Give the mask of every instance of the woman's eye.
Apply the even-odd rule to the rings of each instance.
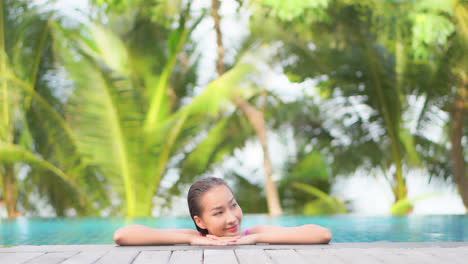
[[[221,211],[214,214],[215,215],[221,215],[223,213]]]
[[[236,207],[239,205],[237,203],[232,203],[234,204],[231,206]]]

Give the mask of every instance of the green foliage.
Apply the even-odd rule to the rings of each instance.
[[[324,146],[323,150],[331,156],[333,173],[348,173],[359,167],[373,168],[382,166],[387,169],[394,165],[397,171],[392,183],[398,200],[404,198],[404,164],[413,167],[422,165],[414,136],[409,130],[409,121],[403,119],[403,115],[411,107],[406,104],[406,97],[413,92],[428,89],[424,85],[431,86],[426,76],[434,76],[433,62],[413,55],[423,51],[422,45],[429,50],[439,50],[431,59],[438,59],[440,49],[454,30],[448,23],[445,12],[449,10],[446,3],[428,8],[429,3],[403,3],[392,1],[336,1],[325,12],[334,19],[329,23],[324,23],[318,19],[309,24],[303,24],[292,27],[287,23],[278,23],[283,32],[278,34],[284,44],[281,50],[281,59],[288,61],[292,56],[294,63],[286,63],[285,72],[300,76],[296,79],[312,78],[318,81],[317,89],[323,100],[334,101],[345,101],[341,105],[333,104],[333,113],[344,111],[343,118],[349,117],[355,121],[350,125],[344,125],[336,114],[330,116],[334,121],[335,129],[341,130],[350,140],[346,143],[336,139],[334,146]],[[422,32],[420,26],[431,26],[424,21],[415,22],[412,18],[419,15],[430,16],[431,22],[438,23],[437,32]],[[371,115],[366,119],[358,112],[354,113],[348,109],[364,105],[371,109]],[[359,98],[359,104],[351,102],[352,97]],[[419,47],[411,46],[415,42],[422,43]]]
[[[390,181],[398,200],[391,210],[392,214],[408,213],[415,201],[429,196],[408,199],[404,190],[404,174],[415,167],[425,167],[431,176],[449,178],[452,174],[449,137],[432,140],[426,135],[436,120],[447,129],[452,126],[445,116],[451,114],[454,100],[464,94],[468,63],[468,9],[465,1],[423,0],[400,1],[388,0],[256,0],[249,3],[254,13],[250,23],[252,34],[241,47],[235,62],[228,66],[231,70],[209,84],[202,93],[193,96],[198,74],[198,47],[190,35],[205,16],[204,9],[192,18],[191,1],[135,0],[94,0],[93,15],[86,24],[57,20],[59,16],[27,1],[6,0],[1,3],[0,46],[0,173],[26,171],[26,177],[18,182],[19,204],[31,212],[37,211],[29,197],[32,192],[47,200],[59,215],[64,215],[69,208],[76,208],[79,215],[98,214],[101,208],[111,209],[111,214],[149,215],[153,206],[152,197],[165,193],[160,184],[168,168],[180,169],[180,175],[171,191],[208,172],[252,138],[254,131],[245,116],[229,103],[231,95],[245,97],[253,106],[262,101],[269,129],[292,132],[297,152],[290,157],[279,185],[283,205],[293,213],[326,214],[346,211],[342,202],[328,194],[335,175],[348,175],[357,170],[381,168],[386,172],[396,170]],[[260,95],[263,87],[244,88],[245,76],[256,72],[251,65],[244,64],[241,55],[255,47],[263,47],[273,43],[279,53],[267,62],[281,67],[291,81],[305,88],[311,81],[315,87],[307,87],[306,96],[293,102],[282,102],[280,97],[268,92],[265,97]],[[259,213],[266,211],[261,187],[249,182],[248,176],[233,173],[230,178],[246,212]],[[407,117],[417,108],[407,102],[410,97],[423,98],[424,104],[416,120]],[[125,206],[112,206],[106,186],[111,186]]]
[[[92,0],[96,5],[105,9],[107,15],[112,17],[116,15],[126,15],[130,14],[136,10],[142,11],[144,16],[150,18],[151,21],[163,25],[168,28],[171,28],[172,24],[177,20],[180,13],[182,13],[180,8],[183,2],[184,1],[178,0],[170,0],[172,1],[164,0]]]
[[[239,86],[247,72],[252,72],[252,67],[240,63],[220,78],[208,85],[204,92],[187,104],[181,104],[182,98],[188,95],[187,89],[191,84],[189,78],[183,77],[171,82],[175,72],[180,76],[196,69],[190,65],[182,69],[178,64],[181,53],[191,51],[183,48],[188,41],[190,33],[201,20],[196,19],[189,28],[185,24],[190,4],[174,30],[159,25],[149,20],[142,7],[134,9],[138,15],[130,19],[125,11],[121,15],[123,21],[135,23],[124,26],[131,32],[114,31],[113,27],[96,21],[75,28],[62,26],[58,21],[47,23],[45,32],[49,33],[49,25],[53,26],[53,47],[59,63],[65,68],[71,91],[70,97],[57,99],[49,87],[36,85],[13,71],[1,71],[2,78],[6,78],[16,89],[12,89],[3,82],[3,90],[16,93],[14,97],[7,97],[10,101],[1,108],[7,116],[16,111],[9,108],[16,107],[22,98],[26,98],[23,113],[29,118],[18,134],[21,146],[34,149],[49,160],[38,159],[33,152],[15,145],[2,149],[2,159],[6,162],[25,162],[49,171],[41,176],[34,170],[30,174],[31,178],[24,181],[20,195],[27,204],[27,191],[33,189],[35,181],[42,181],[36,186],[39,191],[48,193],[59,214],[64,215],[67,205],[62,193],[56,191],[61,187],[50,177],[57,173],[72,186],[81,186],[92,193],[91,197],[104,206],[108,193],[100,188],[105,183],[111,185],[115,194],[126,202],[124,207],[110,208],[112,213],[126,212],[130,216],[151,214],[153,197],[157,193],[171,157],[181,151],[204,127],[202,121],[209,122],[218,116],[235,90],[232,86]],[[106,7],[111,23],[120,24],[112,9],[117,5],[128,11],[130,2],[120,1],[109,1]],[[0,126],[4,130],[6,139],[15,130],[8,124]],[[155,40],[150,46],[142,43],[141,36]],[[75,207],[80,213],[83,197]],[[95,180],[97,174],[105,180]],[[89,214],[93,204],[88,202]],[[33,72],[33,77],[44,72]],[[70,188],[61,188],[71,194]],[[160,38],[164,35],[168,36],[167,40]],[[15,155],[11,155],[14,147]]]
[[[315,19],[321,18],[322,19],[326,19],[327,17],[324,11],[330,4],[330,0],[256,0],[266,7],[271,9],[272,13],[277,17],[282,20],[287,22],[292,21],[300,17],[306,16],[307,18],[312,17]]]
[[[415,13],[412,18],[414,25],[412,29],[413,33],[412,44],[412,48],[414,51],[414,56],[417,58],[426,58],[432,55],[434,51],[434,47],[443,46],[447,43],[449,36],[453,34],[455,27],[452,22],[445,17],[441,16],[437,14],[425,13]]]
[[[105,205],[108,201],[106,192],[102,192],[102,182],[96,180],[96,175],[89,172],[77,156],[72,144],[73,140],[69,133],[69,129],[63,120],[62,103],[52,95],[54,91],[45,75],[53,71],[54,56],[51,43],[50,24],[54,17],[54,13],[43,9],[44,5],[31,5],[26,1],[2,1],[0,12],[0,84],[0,137],[2,152],[0,160],[0,177],[7,177],[2,173],[10,168],[14,171],[12,176],[17,178],[20,170],[26,172],[22,178],[15,179],[16,186],[9,190],[2,189],[4,195],[7,191],[12,192],[10,197],[18,197],[18,200],[5,201],[30,212],[34,211],[31,199],[33,194],[48,202],[59,216],[63,216],[66,210],[74,208],[79,216],[97,214],[86,193],[93,193],[97,204]]]
[[[264,214],[268,213],[267,203],[265,198],[264,189],[261,185],[254,184],[248,181],[250,175],[241,175],[234,172],[226,172],[226,178],[229,182],[234,192],[237,201],[241,207],[244,214]]]
[[[129,67],[129,55],[126,48],[124,43],[118,36],[108,29],[102,25],[98,24],[92,24],[89,29],[92,39],[90,39],[85,43],[89,45],[82,45],[82,49],[87,49],[89,55],[97,59],[101,59],[104,64],[109,67],[111,71],[115,71],[119,75],[128,75],[130,70]]]
[[[284,71],[295,80],[312,80],[317,83],[314,92],[320,94],[322,100],[314,99],[314,103],[322,103],[320,114],[327,122],[327,127],[338,137],[323,141],[311,136],[305,137],[311,141],[295,138],[300,146],[308,146],[325,154],[330,163],[330,175],[347,174],[358,168],[397,168],[390,181],[397,199],[406,199],[404,175],[414,167],[426,167],[430,175],[446,177],[451,174],[449,151],[446,138],[434,141],[424,138],[427,130],[434,127],[434,120],[443,120],[455,98],[459,98],[453,87],[461,84],[453,81],[466,79],[466,57],[462,51],[468,42],[461,41],[466,34],[466,9],[457,1],[362,1],[345,0],[331,2],[324,12],[333,19],[326,21],[319,18],[298,22],[302,17],[294,21],[277,17],[268,21],[253,19],[252,28],[266,42],[282,42],[278,58],[283,65]],[[424,106],[419,115],[417,129],[411,128],[414,121],[408,118],[417,106],[408,104],[407,100],[413,96],[425,98]],[[363,116],[356,108],[364,106],[369,116]],[[270,5],[265,13],[273,14],[274,5]],[[290,122],[294,131],[301,126],[296,123]],[[264,29],[268,24],[270,29]],[[322,115],[328,112],[332,115]],[[330,141],[334,143],[327,146]]]
[[[308,193],[313,196],[317,197],[319,199],[307,203],[304,208],[304,214],[312,215],[319,214],[331,214],[346,213],[347,211],[345,207],[343,202],[341,202],[338,198],[329,196],[328,194],[313,186],[295,182],[291,185],[295,188],[303,191]]]
[[[328,166],[324,160],[323,155],[317,151],[313,151],[308,154],[301,160],[297,163],[295,165],[290,172],[295,179],[300,178],[304,179],[306,178],[310,178],[318,180],[329,180]]]
[[[67,70],[75,88],[67,104],[67,119],[77,139],[77,148],[88,164],[94,166],[110,181],[120,197],[124,197],[126,204],[125,212],[129,216],[137,216],[150,215],[153,207],[153,196],[159,192],[159,185],[167,169],[171,157],[184,149],[184,145],[195,138],[199,130],[203,129],[203,116],[208,121],[218,115],[224,108],[224,104],[235,91],[233,87],[239,86],[247,72],[251,72],[253,67],[243,64],[237,65],[224,75],[210,83],[206,89],[188,104],[175,108],[173,99],[169,94],[174,92],[170,79],[177,66],[177,59],[182,52],[192,28],[186,28],[186,24],[179,24],[178,28],[168,33],[169,39],[165,42],[159,43],[166,51],[165,64],[159,63],[158,70],[152,70],[156,59],[162,55],[158,52],[150,53],[154,60],[142,59],[140,50],[134,48],[138,43],[125,43],[122,36],[106,27],[93,23],[89,28],[83,27],[82,31],[89,31],[91,37],[86,39],[80,31],[69,30],[57,24],[55,34],[57,51],[61,61]],[[146,30],[163,29],[155,25],[155,27],[145,27]],[[129,67],[136,62],[138,67]],[[142,97],[140,91],[149,97]]]
[[[390,212],[390,214],[397,215],[403,215],[407,214],[412,211],[412,209],[414,206],[414,202],[418,201],[419,200],[426,199],[432,197],[440,196],[442,194],[425,194],[427,195],[423,195],[410,199],[403,199],[398,201],[394,204],[392,206]]]
[[[332,206],[326,201],[318,199],[316,200],[307,202],[304,207],[302,212],[301,213],[305,215],[328,215],[340,213],[346,213],[346,211],[340,212],[338,212],[336,207]],[[337,199],[337,198],[333,198],[337,204],[341,202]]]
[[[36,166],[44,170],[48,170],[52,172],[59,177],[64,181],[70,183],[69,179],[67,177],[61,170],[45,160],[42,159],[33,153],[16,145],[0,142],[0,159],[3,164],[8,163],[13,163],[22,162],[27,163],[33,166]]]
[[[99,6],[105,6],[109,9],[116,10],[114,11],[122,12],[129,9],[131,6],[132,8],[132,1],[126,0],[93,0],[94,3]],[[138,1],[133,0],[134,4],[137,3],[141,3],[141,1],[137,0]]]
[[[194,150],[189,153],[182,164],[181,179],[188,183],[196,176],[200,175],[214,165],[223,161],[225,156],[233,153],[236,148],[241,148],[253,133],[253,129],[243,115],[236,113],[219,120],[209,132],[205,139],[202,140]]]

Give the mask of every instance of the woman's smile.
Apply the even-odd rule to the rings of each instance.
[[[238,225],[237,225],[230,227],[224,230],[228,230],[226,231],[233,233],[237,232],[238,228]]]

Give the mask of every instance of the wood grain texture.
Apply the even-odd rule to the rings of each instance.
[[[165,263],[163,264],[168,263],[172,253],[171,251],[141,251],[139,255],[137,257],[132,264],[146,264]]]
[[[78,252],[48,252],[44,254],[43,254],[38,257],[26,262],[28,264],[56,264],[61,263],[65,260],[73,256],[74,255],[78,254]]]
[[[127,250],[125,251],[110,251],[99,259],[95,264],[131,264],[141,251],[132,250],[132,251]]]
[[[218,247],[181,245],[171,246],[128,246],[124,247],[112,245],[68,245],[24,246],[6,247],[0,248],[0,264],[6,263],[11,264],[21,263],[30,264],[53,263],[68,264],[135,264],[158,263],[191,264],[213,263],[234,264],[255,264],[284,263],[289,264],[320,263],[343,264],[341,263],[378,264],[426,263],[431,264],[445,263],[462,264],[468,263],[468,242],[448,242],[444,243],[349,243],[326,245],[251,245]]]
[[[174,264],[183,264],[181,263],[188,264],[202,264],[203,251],[201,250],[186,250],[182,251],[174,251],[171,256],[169,262],[169,263]]]
[[[239,263],[246,264],[268,264],[272,263],[272,262],[268,255],[261,249],[238,249],[234,251],[236,252],[235,253],[239,262]]]
[[[369,252],[373,250],[357,248],[350,248],[352,249],[347,248],[347,249],[334,250],[330,250],[330,255],[333,255],[333,258],[337,258],[338,259],[344,263],[348,263],[352,264],[356,263],[363,264],[379,264],[383,263],[382,261],[371,254]]]
[[[40,253],[0,253],[0,263],[17,264],[23,263],[27,261],[38,257],[41,255],[46,254],[44,253],[38,252]]]
[[[286,263],[291,264],[304,264],[308,263],[294,250],[292,249],[289,249],[285,250],[265,250],[266,254],[269,256],[273,263],[280,264]]]
[[[234,250],[210,250],[206,249],[208,250],[204,250],[203,255],[204,255],[203,259],[203,263],[206,264],[216,264],[220,263],[225,264],[238,264],[238,263]]]
[[[432,258],[440,261],[440,263],[445,262],[445,263],[462,264],[468,263],[468,249],[462,249],[444,248],[442,249],[435,250],[427,249],[421,249],[420,251],[432,257]]]
[[[94,263],[98,261],[101,258],[109,252],[107,251],[83,251],[69,258],[62,263],[60,264],[81,264],[86,263],[84,264],[90,263]]]
[[[296,250],[301,257],[308,263],[323,263],[336,264],[340,264],[349,263],[344,261],[336,255],[336,250],[330,249],[319,249],[315,250]]]

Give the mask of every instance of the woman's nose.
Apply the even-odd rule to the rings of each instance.
[[[228,223],[232,223],[237,221],[237,219],[234,213],[230,211],[228,211],[227,216],[227,221]]]

